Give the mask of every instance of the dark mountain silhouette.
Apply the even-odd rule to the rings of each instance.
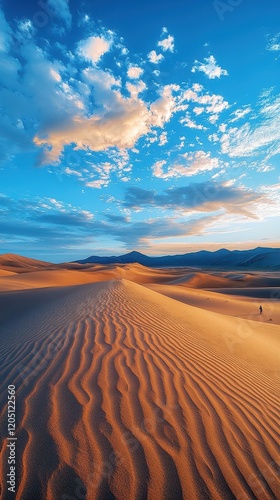
[[[104,257],[96,256],[92,256],[86,259],[75,261],[82,264],[121,264],[138,263],[150,267],[176,267],[180,266],[225,269],[272,270],[280,270],[280,248],[266,248],[259,247],[249,250],[236,250],[230,251],[226,249],[221,249],[215,252],[203,251],[188,253],[181,255],[171,255],[156,257],[150,257],[139,252],[133,251],[124,255]]]

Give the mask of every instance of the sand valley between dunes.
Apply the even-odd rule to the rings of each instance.
[[[1,498],[24,500],[181,500],[262,500],[279,499],[279,409],[280,273],[215,272],[186,269],[149,269],[137,264],[109,266],[68,264],[54,265],[13,256],[0,259],[1,401]],[[12,498],[7,491],[7,388],[10,383],[16,386],[16,421],[17,493]],[[260,303],[264,314],[259,314]]]

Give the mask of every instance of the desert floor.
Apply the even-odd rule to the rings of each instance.
[[[207,500],[260,500],[279,499],[279,414],[280,272],[208,271],[187,268],[149,269],[137,264],[112,266],[68,264],[55,265],[11,255],[0,256],[1,414],[1,498],[24,500],[112,500]],[[8,496],[6,479],[8,470],[7,427],[7,388],[10,383],[16,385],[16,460],[17,494]],[[263,314],[259,315],[259,304],[263,306]]]

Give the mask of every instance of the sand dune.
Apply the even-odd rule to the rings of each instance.
[[[176,285],[156,284],[146,284],[145,286],[166,296],[187,304],[200,308],[234,317],[238,317],[259,322],[271,322],[274,324],[280,324],[280,288],[244,288],[240,289],[234,288],[213,290],[193,289]],[[263,314],[259,315],[259,306],[261,302],[263,309]]]
[[[174,276],[180,275],[183,271],[175,270],[162,270],[145,268],[139,264],[125,265],[114,265],[102,266],[98,265],[82,266],[79,264],[77,269],[76,265],[70,267],[66,264],[41,266],[32,268],[29,264],[24,267],[22,263],[22,267],[14,267],[17,271],[10,274],[5,270],[2,277],[0,272],[0,291],[18,290],[61,286],[65,286],[106,281],[116,278],[124,278],[139,283],[160,283],[173,282]]]
[[[192,272],[175,279],[175,280],[170,281],[170,284],[175,285],[180,285],[185,286],[193,288],[201,288],[214,287],[216,288],[229,286],[235,279],[230,279],[223,276],[217,276],[206,273],[198,272]]]
[[[25,306],[14,319],[8,314],[3,316],[1,326],[1,374],[4,390],[1,396],[1,435],[6,436],[6,386],[14,382],[17,389],[17,414],[18,500],[87,499],[149,500],[211,499],[220,500],[277,499],[278,493],[277,464],[279,460],[278,435],[279,390],[279,326],[236,318],[184,304],[123,278],[109,281],[63,288],[19,291],[6,294],[15,303],[25,297]],[[1,488],[4,493],[7,455],[3,440],[1,458]]]
[[[251,289],[253,288],[280,287],[280,276],[276,273],[272,273],[268,276],[269,273],[263,273],[257,272],[249,274],[217,272],[189,272],[183,275],[181,270],[179,277],[170,281],[169,284],[174,285],[179,285],[192,288],[201,289],[207,288],[208,289],[223,289],[236,288],[240,290],[250,287]]]
[[[16,274],[15,272],[9,271],[8,270],[0,269],[0,277],[3,276],[10,276]]]
[[[4,277],[0,279],[0,291],[17,290],[62,286],[67,286],[79,284],[92,283],[90,282],[104,281],[115,277],[116,273],[110,273],[109,271],[103,276],[101,272],[95,274],[91,273],[67,270],[62,270],[59,269],[55,270],[49,270],[28,272],[19,274],[15,274],[12,276]]]
[[[36,270],[39,268],[47,268],[54,265],[50,263],[43,261],[38,260],[25,257],[15,254],[2,254],[0,257],[0,268],[10,271],[19,273],[23,272],[27,272],[32,270]]]
[[[268,288],[275,288],[280,287],[280,272],[232,273],[213,271],[200,271],[188,268],[172,268],[152,269],[136,263],[130,264],[122,264],[100,265],[72,263],[53,264],[11,254],[0,255],[0,291],[16,290],[80,284],[102,281],[118,278],[126,279],[141,284],[166,284],[174,286],[180,285],[181,287],[197,289],[211,289],[227,293],[235,293],[236,295],[257,294],[261,297],[268,297],[267,293]],[[232,289],[236,289],[236,291],[227,292]]]

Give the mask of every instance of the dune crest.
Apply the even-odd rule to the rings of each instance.
[[[234,319],[205,310],[198,317],[196,308],[178,302],[129,281],[121,279],[69,288],[67,293],[58,291],[56,299],[45,308],[41,305],[36,313],[27,307],[22,317],[5,322],[2,329],[3,350],[1,374],[5,386],[13,380],[17,388],[18,414],[18,472],[19,484],[16,499],[65,499],[69,498],[106,499],[214,499],[277,499],[278,425],[279,399],[275,384],[279,377],[275,344],[279,331],[275,325],[263,325],[271,335],[266,344],[260,330],[257,338],[242,336],[247,345],[259,344],[263,363],[257,364],[258,350],[257,346],[250,360],[236,332],[249,324],[238,318]],[[6,425],[5,391],[2,396],[1,436],[5,435]],[[6,454],[5,447],[1,455],[2,485],[4,490]],[[19,325],[21,329],[21,341],[16,337]]]

